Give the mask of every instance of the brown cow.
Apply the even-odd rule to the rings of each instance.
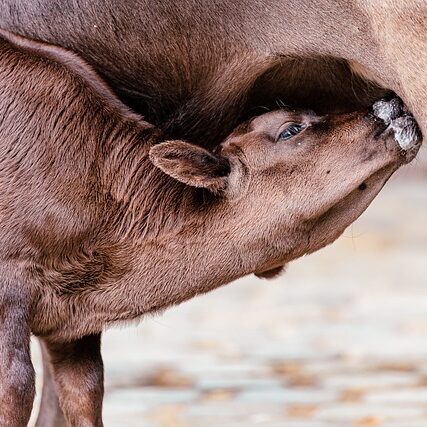
[[[279,100],[294,107],[315,108],[317,112],[352,111],[368,105],[388,89],[397,93],[414,114],[423,133],[427,132],[427,2],[423,0],[214,0],[24,0],[0,0],[0,27],[65,47],[77,52],[97,69],[126,103],[142,114],[151,122],[166,127],[173,138],[186,138],[193,142],[213,147],[243,118],[260,111],[259,106],[274,107]],[[381,87],[371,83],[367,79],[377,82]]]
[[[285,263],[330,244],[364,211],[394,171],[415,157],[421,141],[414,119],[404,110],[398,100],[378,102],[371,111],[322,118],[309,111],[278,110],[242,123],[214,152],[185,142],[167,139],[167,135],[127,109],[84,61],[63,49],[3,33],[0,39],[0,366],[0,426],[9,427],[25,426],[31,413],[34,391],[34,373],[30,358],[29,341],[31,332],[41,338],[47,358],[46,375],[53,375],[61,408],[71,426],[101,426],[103,376],[99,337],[106,325],[156,312],[254,272],[262,276],[275,272]],[[53,414],[40,417],[39,425],[53,423],[53,416],[61,416],[54,407]]]

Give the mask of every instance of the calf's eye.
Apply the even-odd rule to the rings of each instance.
[[[281,132],[279,135],[278,140],[287,140],[291,138],[299,133],[303,130],[305,126],[301,124],[293,123],[289,125],[283,130]]]

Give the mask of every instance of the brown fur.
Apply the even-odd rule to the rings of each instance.
[[[427,84],[426,5],[416,0],[404,2],[397,0],[377,1],[369,0],[309,1],[293,0],[269,2],[258,0],[197,0],[182,0],[178,3],[165,0],[0,0],[0,27],[38,39],[61,45],[78,53],[95,67],[125,103],[168,132],[170,138],[184,138],[201,145],[214,147],[242,120],[280,105],[314,108],[320,112],[347,112],[365,107],[391,89],[400,95],[415,114],[424,134],[427,134]],[[53,426],[57,414],[52,410],[37,426]],[[51,396],[54,385],[46,380],[44,394]]]
[[[45,378],[53,378],[56,390],[45,388],[43,402],[54,409],[48,417],[42,414],[37,425],[51,425],[61,419],[59,404],[70,426],[101,426],[103,372],[99,336],[106,326],[118,320],[129,320],[161,310],[256,271],[263,276],[296,258],[333,242],[369,204],[393,172],[416,154],[417,147],[403,154],[384,124],[362,112],[322,118],[311,112],[281,110],[262,115],[240,126],[213,152],[183,141],[166,141],[167,135],[126,109],[85,62],[61,49],[4,33],[0,41],[0,278],[0,426],[25,426],[30,413],[34,391],[34,374],[29,355],[30,332],[41,338],[50,369]],[[294,122],[303,124],[303,131],[289,140],[280,139],[281,132]]]
[[[185,138],[196,143],[215,146],[243,119],[262,112],[262,107],[275,108],[279,102],[295,107],[312,108],[319,112],[350,111],[365,107],[389,90],[396,92],[415,114],[423,132],[427,134],[427,38],[427,7],[422,1],[370,0],[309,1],[305,0],[272,1],[254,0],[182,0],[177,3],[167,0],[32,0],[0,0],[0,27],[66,47],[80,54],[104,76],[125,103],[146,116],[147,120],[167,130],[173,139]]]

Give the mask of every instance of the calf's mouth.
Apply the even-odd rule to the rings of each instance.
[[[412,161],[418,153],[422,143],[422,134],[414,118],[400,98],[395,97],[389,100],[381,99],[374,103],[367,117],[377,122],[380,126],[380,130],[375,137],[378,139],[383,139],[386,144],[387,151],[391,151],[396,153],[396,163],[394,167],[387,166],[379,169],[372,174],[355,189],[349,195],[349,196],[358,191],[365,191],[369,189],[376,180],[380,180],[384,177],[384,185],[389,176],[399,167]]]
[[[365,117],[371,124],[374,129],[372,140],[368,140],[368,144],[384,144],[376,152],[375,156],[378,160],[373,162],[367,171],[364,179],[357,182],[348,188],[348,192],[344,194],[337,200],[331,202],[324,212],[330,212],[333,207],[338,204],[342,207],[348,205],[351,200],[353,208],[357,202],[357,194],[363,192],[372,193],[370,200],[374,198],[389,178],[399,167],[412,161],[420,149],[422,141],[422,135],[414,118],[399,98],[394,98],[390,100],[380,100],[374,103]]]
[[[368,174],[368,177],[362,182],[350,194],[359,191],[367,191],[371,186],[372,182],[384,176],[389,175],[385,180],[384,183],[393,172],[401,166],[410,162],[415,158],[422,144],[422,134],[414,118],[400,98],[395,97],[390,100],[381,99],[374,103],[371,109],[365,117],[369,120],[374,121],[377,127],[375,139],[378,143],[380,139],[384,142],[387,154],[392,153],[392,159],[391,164],[377,169],[373,172]]]
[[[400,148],[400,152],[403,163],[409,163],[416,155],[422,143],[422,134],[414,118],[400,98],[395,97],[390,100],[380,100],[374,103],[371,110],[367,115],[382,124],[383,130],[378,137],[387,137],[388,133],[394,136],[394,141]]]
[[[257,276],[267,278],[274,277],[281,271],[284,264],[303,255],[314,252],[331,243],[338,238],[347,227],[361,215],[380,191],[391,176],[398,168],[414,159],[421,145],[422,140],[421,133],[414,118],[404,106],[400,99],[395,98],[390,100],[380,100],[373,104],[371,109],[364,119],[368,119],[369,132],[368,141],[364,140],[362,144],[381,144],[380,148],[375,151],[375,157],[363,177],[349,185],[340,195],[325,206],[312,217],[304,222],[301,234],[308,237],[304,240],[302,245],[297,245],[283,257],[256,271]]]
[[[343,196],[329,204],[312,224],[312,233],[318,237],[313,237],[312,242],[321,242],[312,246],[309,252],[313,252],[336,238],[345,228],[359,217],[377,195],[394,172],[401,166],[413,160],[420,148],[422,141],[421,133],[415,120],[399,98],[394,98],[390,100],[380,100],[373,104],[371,111],[367,114],[367,118],[374,121],[376,126],[375,143],[385,143],[385,149],[379,154],[385,158],[385,163],[380,163],[369,172],[364,179],[355,184]],[[329,242],[325,242],[325,236],[329,236]]]

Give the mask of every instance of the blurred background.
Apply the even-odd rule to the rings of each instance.
[[[361,218],[332,246],[290,264],[285,274],[273,281],[261,280],[251,276],[169,310],[162,315],[143,319],[139,325],[115,327],[104,334],[103,351],[106,373],[106,397],[104,403],[105,427],[243,427],[252,426],[281,427],[425,427],[427,423],[427,149],[423,146],[419,158],[396,174]],[[34,339],[33,350],[40,399],[41,374],[38,345]]]

